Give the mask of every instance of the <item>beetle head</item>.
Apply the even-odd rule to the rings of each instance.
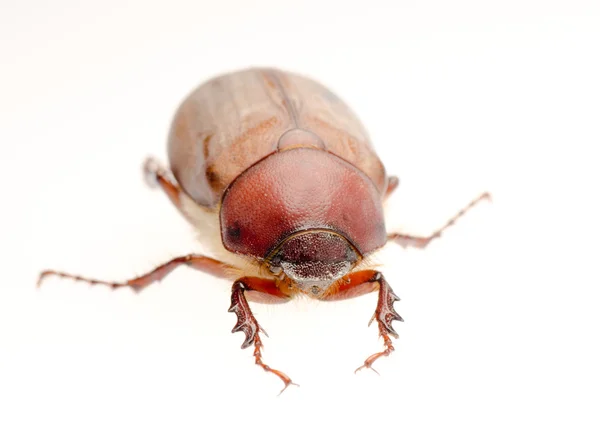
[[[313,296],[319,296],[325,293],[327,289],[331,284],[345,275],[353,268],[359,259],[360,255],[347,239],[337,233],[327,230],[310,230],[294,234],[283,241],[269,260],[271,269],[275,271],[279,268],[289,279],[293,280],[296,286],[301,292]]]

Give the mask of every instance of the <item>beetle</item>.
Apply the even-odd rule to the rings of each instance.
[[[118,288],[127,286],[139,291],[182,265],[232,281],[230,312],[236,313],[237,323],[231,332],[244,332],[243,349],[253,345],[256,364],[279,377],[284,383],[283,391],[293,382],[286,374],[265,364],[262,355],[261,327],[252,313],[248,301],[284,303],[298,294],[325,301],[346,299],[378,291],[378,302],[371,322],[376,321],[385,349],[368,357],[358,369],[371,368],[376,360],[395,351],[390,337],[398,337],[391,322],[403,320],[393,307],[399,299],[381,273],[369,267],[366,258],[392,240],[403,246],[425,247],[467,210],[490,194],[485,193],[475,199],[442,227],[426,237],[386,232],[383,211],[384,200],[398,187],[399,179],[388,175],[360,121],[343,101],[320,83],[300,75],[270,68],[251,68],[214,77],[201,85],[186,98],[175,113],[168,139],[169,172],[150,157],[144,164],[144,173],[151,184],[160,187],[173,204],[196,229],[202,242],[211,252],[212,257],[194,254],[174,258],[146,274],[122,283],[96,280],[53,270],[43,270],[37,283],[52,275]]]

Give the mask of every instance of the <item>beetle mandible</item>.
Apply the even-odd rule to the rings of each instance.
[[[171,174],[150,158],[144,163],[144,171],[149,180],[160,187],[174,205],[194,226],[214,257],[192,254],[174,258],[146,274],[123,283],[102,281],[51,270],[41,272],[38,287],[46,276],[54,275],[115,288],[128,286],[138,291],[183,265],[233,281],[230,310],[238,317],[233,332],[242,331],[245,335],[242,349],[254,345],[255,362],[265,370],[278,376],[284,383],[283,391],[293,382],[287,375],[266,365],[262,357],[261,327],[253,315],[248,300],[260,302],[285,302],[301,293],[318,300],[340,300],[378,291],[378,301],[372,321],[376,321],[385,349],[368,357],[358,369],[371,367],[379,357],[388,356],[394,349],[390,338],[398,336],[392,325],[393,320],[403,321],[393,305],[399,299],[381,273],[368,268],[364,259],[392,240],[403,246],[425,247],[466,211],[489,194],[483,193],[429,237],[420,237],[398,233],[386,234],[382,203],[398,187],[398,178],[388,176],[361,123],[347,105],[321,84],[302,76],[274,69],[245,69],[208,80],[188,96],[176,112],[169,135],[168,150]]]

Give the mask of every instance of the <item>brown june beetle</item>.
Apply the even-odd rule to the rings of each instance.
[[[373,319],[377,322],[386,349],[368,357],[360,368],[370,368],[375,360],[394,351],[390,336],[397,337],[391,322],[402,319],[392,306],[398,299],[380,271],[369,269],[365,258],[392,240],[404,246],[424,247],[468,209],[489,194],[480,195],[441,228],[428,237],[386,232],[382,203],[398,186],[398,178],[388,176],[362,125],[346,104],[324,86],[308,78],[274,69],[248,69],[213,78],[192,92],[178,109],[170,130],[168,149],[171,173],[149,158],[144,165],[145,175],[164,192],[179,211],[193,224],[212,257],[193,254],[175,258],[146,274],[122,283],[100,281],[51,270],[42,272],[38,284],[47,276],[56,275],[94,284],[106,284],[115,288],[126,286],[139,290],[163,278],[176,267],[183,265],[232,281],[231,308],[238,318],[233,330],[245,333],[244,349],[254,344],[256,363],[266,371],[276,374],[285,384],[284,389],[293,382],[287,375],[264,364],[261,353],[261,328],[249,307],[248,300],[262,302],[284,302],[301,293],[318,300],[340,300],[378,291],[378,301]]]

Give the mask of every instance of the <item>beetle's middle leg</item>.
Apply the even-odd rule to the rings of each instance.
[[[268,336],[264,330],[258,323],[251,310],[246,297],[246,293],[250,293],[256,291],[284,300],[290,299],[278,289],[275,281],[271,280],[254,277],[245,277],[238,280],[232,286],[231,306],[228,311],[235,313],[237,317],[237,322],[232,331],[233,332],[242,331],[245,335],[245,340],[240,348],[244,349],[254,344],[254,350],[255,364],[261,367],[267,372],[273,373],[283,381],[284,387],[280,393],[284,391],[289,385],[297,385],[284,373],[270,367],[263,362],[261,350],[263,346],[259,332],[262,332]]]
[[[41,272],[37,284],[39,288],[45,278],[52,275],[84,282],[91,284],[98,284],[110,286],[114,289],[129,286],[138,292],[149,285],[153,282],[161,280],[176,268],[182,265],[186,265],[200,271],[222,278],[227,278],[229,273],[236,270],[231,266],[217,260],[205,256],[194,254],[190,254],[185,256],[177,257],[157,267],[153,270],[141,276],[122,282],[116,282],[102,281],[94,279],[52,270],[46,270]]]
[[[394,241],[404,248],[408,247],[419,248],[425,248],[433,240],[440,237],[447,228],[455,224],[455,222],[478,203],[484,199],[491,200],[491,195],[487,192],[482,194],[470,202],[467,206],[462,209],[445,224],[434,232],[429,236],[424,237],[398,233],[388,234],[387,241]]]
[[[379,291],[377,307],[373,316],[369,322],[369,326],[373,321],[377,321],[380,335],[384,342],[385,349],[368,357],[365,361],[363,365],[356,369],[355,373],[363,368],[369,368],[376,372],[372,365],[378,359],[385,356],[389,356],[394,350],[390,336],[398,338],[397,332],[393,329],[392,324],[393,320],[403,321],[402,317],[395,311],[393,303],[400,300],[380,272],[373,270],[365,270],[352,273],[342,278],[324,295],[323,300],[339,300],[351,298],[363,295],[377,290]]]

